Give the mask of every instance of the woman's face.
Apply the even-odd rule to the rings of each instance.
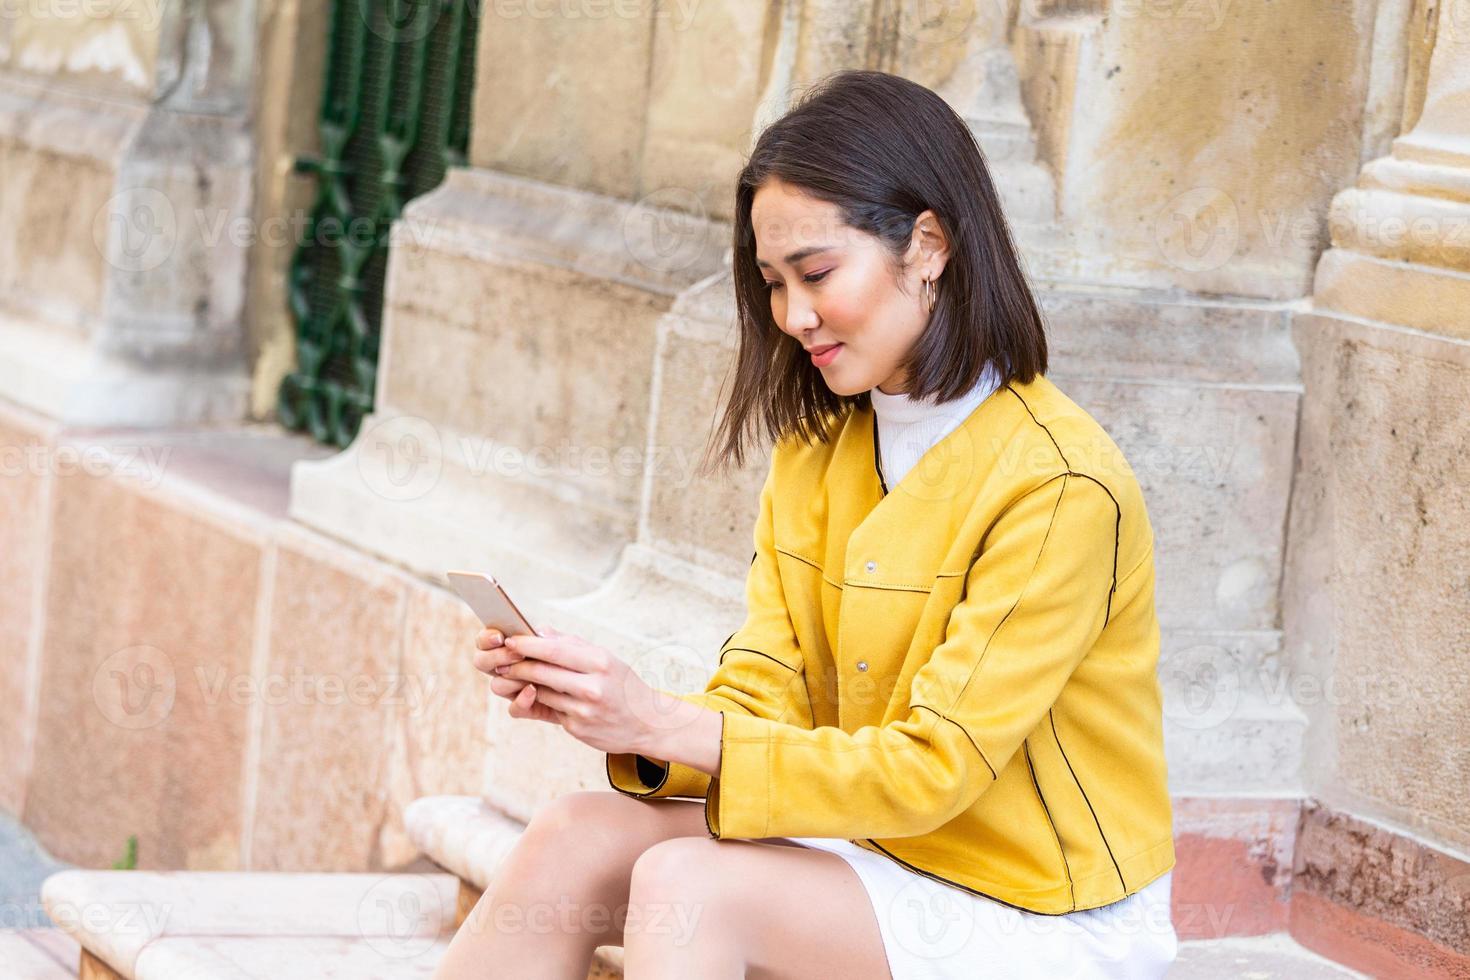
[[[757,262],[766,281],[774,322],[806,349],[837,345],[834,351],[813,360],[829,388],[838,395],[852,395],[878,387],[887,394],[904,392],[908,383],[900,364],[929,322],[923,299],[922,279],[937,279],[948,257],[947,243],[932,211],[925,211],[916,219],[914,235],[905,258],[902,291],[879,238],[844,224],[836,205],[809,196],[794,186],[772,178],[759,188],[753,198],[751,217],[757,245]]]

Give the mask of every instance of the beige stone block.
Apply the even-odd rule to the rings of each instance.
[[[1336,313],[1387,324],[1394,324],[1462,340],[1470,338],[1470,328],[1463,313],[1470,303],[1470,275],[1458,271],[1386,260],[1344,249],[1334,248],[1324,253],[1317,267],[1313,299],[1313,308],[1328,314]]]
[[[605,579],[636,532],[645,469],[658,463],[647,455],[651,368],[657,320],[678,292],[718,270],[728,230],[713,222],[485,171],[455,169],[441,188],[412,202],[399,225],[389,281],[377,409],[346,453],[322,465],[299,466],[293,475],[292,517],[436,580],[449,568],[485,568],[524,592],[545,597],[586,592]]]
[[[648,488],[646,523],[640,539],[645,545],[743,581],[749,566],[760,487],[769,466],[769,446],[758,445],[748,451],[744,466],[724,474],[699,475],[697,469],[712,445],[735,355],[736,329],[732,280],[726,273],[682,294],[672,311],[661,320],[655,361],[650,443],[655,447],[654,470]]]
[[[0,728],[0,808],[17,815],[23,810],[33,742],[41,672],[41,606],[49,547],[51,478],[55,427],[38,417],[8,406],[0,407],[0,665],[0,715],[10,720]]]
[[[778,7],[732,0],[707,1],[692,5],[670,4],[654,28],[652,69],[647,92],[647,114],[637,192],[678,209],[690,208],[728,221],[733,218],[735,180],[749,150],[766,68],[766,33],[780,12]]]
[[[97,5],[19,5],[4,18],[12,22],[7,66],[45,82],[87,86],[113,95],[141,99],[153,94],[158,82],[160,36],[166,5],[152,2]]]
[[[655,13],[655,5],[597,4],[570,9],[511,1],[482,6],[470,157],[473,165],[624,198],[637,195],[639,158],[644,138]]]
[[[1143,488],[1154,533],[1158,573],[1157,598],[1161,626],[1193,629],[1244,630],[1275,628],[1286,509],[1293,465],[1293,444],[1298,396],[1295,392],[1233,387],[1122,383],[1070,377],[1058,369],[1052,379],[1105,427]]]
[[[240,328],[246,254],[240,224],[249,200],[246,136],[237,118],[201,113],[186,113],[57,88],[47,90],[0,75],[0,166],[7,176],[0,194],[0,386],[9,398],[59,420],[73,424],[157,426],[185,420],[241,418],[247,393]]]
[[[579,741],[556,724],[509,716],[507,700],[496,698],[488,713],[488,732],[491,746],[485,757],[481,790],[482,797],[490,806],[521,823],[528,823],[539,809],[567,792],[608,788],[604,755]]]
[[[638,468],[615,465],[621,455],[643,456],[648,406],[647,375],[652,356],[653,324],[668,302],[614,282],[596,281],[561,269],[481,262],[409,248],[395,256],[395,281],[413,281],[413,293],[395,289],[385,359],[390,368],[383,385],[384,400],[403,413],[436,421],[454,433],[493,434],[494,441],[555,465],[554,478],[577,483],[604,500],[632,510],[641,480]],[[480,460],[472,441],[451,447],[473,464],[498,466],[495,455]],[[605,471],[588,461],[593,453],[608,460]]]
[[[381,853],[386,867],[408,865],[419,853],[404,824],[404,811],[414,800],[426,796],[476,793],[480,786],[484,759],[490,745],[485,728],[492,697],[488,677],[474,668],[472,657],[481,623],[456,594],[415,581],[409,583],[403,658],[403,703],[394,717],[390,806],[382,833]]]
[[[104,293],[110,272],[101,243],[105,243],[107,206],[116,191],[117,165],[143,118],[142,109],[119,105],[100,113],[88,100],[59,94],[42,99],[36,91],[0,77],[0,171],[6,175],[0,197],[0,303],[11,311],[45,320],[52,328],[79,336],[90,334],[102,317]]]
[[[1089,19],[1074,85],[1086,97],[1054,104],[1072,113],[1067,125],[1042,126],[1067,142],[1058,181],[1059,215],[1071,238],[1063,269],[1071,279],[1285,300],[1307,294],[1320,248],[1321,228],[1334,193],[1353,182],[1360,166],[1361,122],[1373,46],[1364,35],[1372,29],[1357,0],[1341,0],[1328,5],[1133,3]],[[1045,86],[1057,59],[1037,56],[1035,86]],[[1068,14],[1042,22],[1064,29]]]
[[[391,754],[395,729],[416,676],[404,671],[403,646],[409,592],[405,576],[351,549],[288,525],[278,534],[270,588],[269,647],[252,677],[261,734],[249,849],[249,868],[260,870],[346,871],[382,868],[381,840],[390,805]]]
[[[1359,811],[1427,829],[1459,847],[1470,843],[1462,789],[1470,779],[1470,753],[1463,720],[1470,715],[1470,684],[1464,671],[1447,667],[1470,648],[1470,524],[1470,460],[1464,449],[1470,442],[1470,344],[1406,330],[1323,316],[1302,317],[1297,327],[1300,341],[1322,365],[1312,375],[1329,379],[1328,387],[1308,390],[1307,402],[1326,401],[1307,416],[1312,426],[1303,429],[1303,457],[1314,464],[1301,475],[1298,527],[1329,537],[1323,552],[1303,554],[1292,575],[1303,577],[1293,591],[1287,620],[1321,613],[1308,591],[1314,581],[1331,588],[1330,654],[1317,646],[1329,639],[1310,627],[1292,634],[1305,644],[1303,664],[1321,683],[1310,709],[1332,732],[1335,765],[1317,780],[1322,796],[1352,800]]]
[[[23,819],[52,854],[80,865],[105,866],[122,856],[128,835],[138,835],[141,868],[228,868],[238,866],[242,816],[240,798],[248,709],[218,683],[249,672],[264,540],[259,531],[193,496],[140,489],[130,478],[82,471],[55,476],[54,528],[45,605],[43,664],[34,767]]]

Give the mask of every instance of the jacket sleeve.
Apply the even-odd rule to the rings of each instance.
[[[1100,635],[1111,609],[1120,514],[1111,493],[1088,477],[1061,475],[1023,495],[997,519],[967,574],[963,597],[950,614],[944,638],[913,677],[908,715],[882,726],[864,726],[851,734],[833,725],[810,730],[751,714],[723,713],[721,769],[706,791],[706,820],[712,836],[723,839],[783,836],[882,838],[922,835],[940,827],[973,805],[1051,708],[1067,680]]]
[[[754,534],[755,550],[746,583],[747,616],[743,625],[722,644],[717,668],[702,692],[675,695],[727,715],[736,714],[796,729],[811,729],[813,716],[805,684],[802,655],[787,608],[774,543],[772,508],[774,466],[765,477]],[[705,797],[712,777],[699,769],[633,753],[608,753],[606,765],[610,786],[626,795],[645,798],[678,796]]]

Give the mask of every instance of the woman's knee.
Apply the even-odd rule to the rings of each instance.
[[[645,825],[649,817],[641,802],[627,798],[615,792],[590,790],[567,793],[556,798],[536,812],[522,835],[522,846],[531,851],[555,857],[563,861],[575,854],[592,853],[609,857],[632,848],[640,849],[649,834]]]
[[[648,901],[664,901],[679,897],[694,897],[698,893],[710,892],[716,895],[721,891],[718,882],[722,865],[719,842],[707,838],[680,837],[662,841],[644,849],[634,862],[630,885],[631,897]]]

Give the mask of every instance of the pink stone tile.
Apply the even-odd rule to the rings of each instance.
[[[389,813],[390,756],[397,719],[404,709],[403,632],[408,603],[408,577],[339,544],[288,524],[281,529],[273,577],[268,656],[260,688],[262,734],[251,843],[251,868],[259,870],[369,870],[384,866],[378,842]]]
[[[488,678],[473,667],[474,640],[482,626],[460,599],[447,590],[417,581],[410,583],[403,666],[403,705],[394,727],[390,807],[381,843],[385,865],[393,868],[410,862],[420,853],[404,829],[403,812],[410,803],[423,796],[475,794],[478,790],[489,741],[485,730],[491,695]]]
[[[29,701],[30,686],[38,682],[30,657],[33,632],[41,626],[33,615],[34,598],[45,566],[46,494],[48,448],[53,444],[54,426],[8,407],[0,408],[0,665],[0,716],[9,720],[0,727],[0,808],[18,814],[23,808],[29,753],[27,745],[35,722]]]
[[[1174,926],[1182,940],[1261,935],[1285,929],[1288,918],[1292,853],[1301,803],[1295,799],[1182,797],[1173,800],[1177,860],[1171,887]]]
[[[1440,945],[1419,934],[1338,904],[1321,896],[1308,892],[1292,898],[1290,934],[1304,946],[1347,966],[1373,977],[1412,977],[1416,980],[1461,980],[1470,975],[1470,954]]]
[[[220,516],[204,500],[144,490],[124,478],[74,472],[54,477],[54,531],[48,583],[36,757],[23,819],[55,856],[80,865],[106,867],[123,854],[127,836],[138,835],[140,867],[213,869],[237,866],[241,831],[240,791],[248,707],[227,696],[214,681],[247,674],[253,640],[262,541],[258,533]]]

